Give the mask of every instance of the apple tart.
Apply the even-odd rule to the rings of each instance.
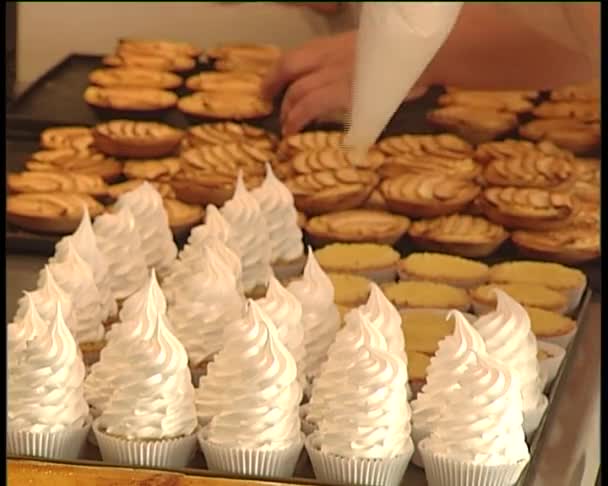
[[[421,174],[416,175],[406,174],[396,178],[383,181],[381,185],[381,191],[389,207],[392,211],[412,217],[434,217],[458,212],[465,208],[480,192],[479,186],[469,180],[456,178],[442,174],[433,175]]]
[[[489,256],[497,250],[509,236],[508,232],[500,225],[490,222],[486,218],[464,214],[455,214],[447,216],[443,216],[431,219],[424,219],[413,222],[409,230],[408,235],[415,245],[422,249],[453,254],[470,258],[476,258]]]
[[[71,155],[63,151],[42,151],[33,155],[34,158],[25,164],[27,170],[38,172],[67,172],[71,173],[92,175],[101,177],[106,182],[111,183],[121,178],[123,168],[121,163],[113,159],[96,156]],[[59,152],[57,155],[51,152]]]
[[[600,91],[601,87],[599,77],[588,82],[574,85],[568,85],[551,91],[550,98],[555,101],[596,101],[600,99]]]
[[[316,215],[325,213],[329,211],[341,211],[359,207],[368,197],[379,181],[378,177],[374,172],[352,168],[333,171],[324,171],[299,175],[289,179],[285,183],[293,194],[296,206],[299,210],[309,215]]]
[[[79,151],[86,151],[91,148],[93,141],[92,133],[90,128],[82,126],[65,126],[61,127],[54,127],[46,129],[40,133],[40,146],[46,149],[73,149]]]
[[[109,88],[149,88],[165,90],[170,90],[179,87],[182,83],[182,79],[174,73],[148,69],[128,68],[107,68],[95,70],[89,74],[89,82],[94,85]]]
[[[198,125],[189,128],[186,137],[189,147],[212,145],[222,145],[234,143],[244,143],[255,146],[261,149],[270,150],[275,148],[277,143],[277,136],[266,130],[245,123],[223,122],[217,122]]]
[[[575,158],[573,164],[575,174],[574,195],[580,200],[584,202],[599,205],[601,197],[601,175],[600,170],[601,164],[599,159],[589,158]]]
[[[252,73],[262,77],[265,76],[275,67],[276,61],[272,60],[253,60],[241,58],[237,58],[229,57],[230,58],[219,59],[214,62],[214,69],[219,72],[239,72]]]
[[[574,119],[565,119],[541,119],[533,120],[523,125],[519,129],[520,135],[525,138],[536,141],[545,140],[553,142],[557,146],[571,151],[577,154],[587,153],[598,149],[601,143],[601,131],[599,123],[587,123]]]
[[[550,156],[556,156],[564,159],[571,160],[575,157],[571,152],[562,149],[558,147],[550,141],[542,141],[535,143],[525,140],[520,140],[508,139],[506,140],[489,142],[481,144],[477,147],[473,158],[479,163],[486,164],[494,160],[501,159],[499,160],[523,157],[532,152]]]
[[[72,172],[50,171],[25,171],[17,173],[9,173],[7,179],[7,185],[10,193],[38,193],[69,192],[86,194],[96,197],[101,197],[107,194],[108,187],[102,178],[97,175],[85,174]]]
[[[163,199],[164,208],[167,214],[170,228],[175,235],[180,236],[189,233],[192,227],[198,224],[202,221],[204,215],[204,211],[202,207],[198,205],[188,204],[175,199]]]
[[[203,54],[203,50],[187,42],[160,40],[123,38],[119,40],[118,52],[133,52],[148,55],[154,55],[166,57],[172,57],[181,56],[195,58]]]
[[[164,57],[157,54],[153,55],[148,55],[128,53],[123,50],[119,53],[103,57],[102,62],[105,66],[114,67],[135,68],[140,69],[160,71],[183,72],[188,71],[194,68],[196,63],[193,59],[184,56],[170,57]]]
[[[533,110],[533,113],[536,117],[546,119],[573,119],[585,122],[600,122],[600,104],[598,100],[593,101],[550,101],[542,103]]]
[[[130,179],[126,181],[108,186],[108,195],[114,200],[118,199],[118,197],[139,187],[142,183],[146,181],[145,179]],[[169,183],[165,182],[151,181],[148,180],[147,182],[153,186],[159,193],[163,199],[175,199],[176,196],[175,192]]]
[[[491,187],[484,190],[480,203],[485,215],[492,221],[503,225],[508,228],[519,229],[544,230],[557,229],[566,227],[576,212],[576,206],[571,194],[556,192],[538,188],[498,187]]]
[[[310,131],[293,135],[285,138],[280,141],[277,154],[280,160],[284,161],[292,158],[298,153],[319,150],[327,148],[340,149],[343,147],[344,133],[339,131]]]
[[[177,102],[177,97],[174,93],[164,90],[148,88],[108,88],[93,86],[89,86],[84,93],[84,98],[87,103],[95,107],[119,111],[148,112],[162,110],[173,107]]]
[[[240,72],[219,72],[207,71],[189,77],[186,81],[187,88],[193,91],[210,92],[237,93],[241,93],[253,95],[259,95],[261,91],[262,81],[262,77],[254,73]]]
[[[378,170],[378,173],[382,179],[393,178],[405,174],[441,174],[453,177],[472,180],[479,176],[481,172],[481,166],[469,158],[457,159],[432,156],[414,156],[405,154],[392,157],[387,159]]]
[[[440,106],[451,106],[456,105],[465,107],[487,109],[504,112],[515,113],[523,113],[531,111],[534,106],[533,102],[538,96],[538,91],[490,91],[470,90],[451,89],[437,99]]]
[[[355,162],[351,152],[345,149],[333,148],[324,148],[319,150],[300,152],[294,155],[289,161],[292,171],[296,174],[305,174],[328,170],[335,170],[355,167]],[[382,165],[385,159],[384,155],[381,152],[371,149],[367,156],[356,168],[364,170],[368,170],[375,171]]]
[[[462,159],[467,158],[472,156],[474,151],[471,145],[455,135],[450,134],[430,135],[417,135],[406,134],[384,138],[377,143],[377,148],[387,155],[392,156],[406,154],[414,156],[435,156],[443,158]]]
[[[150,160],[145,160],[125,161],[123,169],[124,176],[128,179],[139,179],[151,181],[168,182],[181,168],[181,158],[171,157],[169,158]]]
[[[58,192],[49,193],[25,193],[12,195],[7,198],[6,215],[8,222],[16,226],[35,233],[68,234],[74,232],[80,223],[85,205],[93,218],[104,211],[103,205],[90,196],[82,193]]]
[[[281,55],[281,49],[275,45],[267,44],[243,43],[229,43],[216,47],[206,49],[204,53],[207,58],[214,59],[236,59],[253,62],[273,62],[279,59]]]
[[[305,229],[316,247],[335,242],[342,242],[375,243],[393,245],[406,233],[410,223],[408,218],[386,212],[361,209],[350,210],[325,214],[311,218],[306,225]]]
[[[105,154],[119,157],[146,158],[162,157],[170,154],[176,150],[184,135],[183,131],[162,123],[157,122],[122,120],[114,120],[109,122],[97,125],[93,130],[95,146]]]
[[[265,172],[265,163],[272,162],[274,155],[272,151],[261,149],[253,145],[243,144],[225,144],[227,145],[203,146],[195,148],[183,153],[182,157],[185,163],[195,169],[204,172],[223,175],[233,178],[237,176],[239,169],[243,171],[244,175],[253,175],[264,176]]]
[[[228,119],[240,120],[258,118],[264,117],[272,113],[273,109],[272,103],[261,98],[260,96],[246,93],[206,92],[199,92],[188,96],[180,98],[177,104],[179,110],[188,115],[199,118]]]

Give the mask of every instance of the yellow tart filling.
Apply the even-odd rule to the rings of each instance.
[[[471,295],[473,299],[487,305],[496,305],[496,297],[492,289],[500,288],[519,303],[525,306],[535,307],[545,309],[562,309],[566,307],[567,303],[566,298],[563,294],[542,285],[523,283],[515,284],[490,284],[479,287],[471,291]]]
[[[336,304],[348,307],[364,304],[368,297],[370,292],[370,281],[362,276],[346,274],[330,273],[328,275],[334,287],[335,293],[334,301]]]
[[[349,244],[335,243],[316,251],[315,255],[321,267],[327,270],[343,271],[352,270],[376,269],[393,266],[398,262],[400,255],[391,247],[387,245],[371,244],[367,243],[355,244]]]
[[[525,307],[530,317],[532,330],[535,335],[540,338],[545,337],[552,337],[565,335],[573,331],[576,327],[576,322],[569,318],[560,314],[542,309],[533,307]]]
[[[466,280],[483,281],[487,280],[489,269],[487,265],[479,262],[456,256],[437,253],[414,253],[400,261],[400,270],[414,277],[423,278],[434,281],[439,280]]]
[[[517,262],[508,262],[495,265],[490,269],[490,281],[500,283],[514,283],[537,284],[543,285],[552,289],[563,291],[584,286],[586,282],[585,274],[579,270],[555,263],[528,261],[519,261]]]
[[[399,307],[404,307],[446,309],[468,309],[470,305],[470,298],[465,290],[441,283],[425,281],[402,281],[395,283],[391,283],[383,285],[383,289],[387,298],[395,305]]]

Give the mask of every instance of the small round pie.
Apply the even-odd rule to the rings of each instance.
[[[102,60],[103,64],[110,67],[122,67],[161,71],[182,72],[189,71],[194,68],[196,63],[193,59],[184,56],[172,57],[165,57],[158,55],[148,55],[128,53],[123,51],[122,53],[106,56]]]
[[[108,188],[105,182],[100,176],[73,172],[49,171],[27,171],[18,173],[9,173],[7,179],[7,185],[10,193],[38,193],[69,192],[86,194],[96,197],[101,197],[107,194]]]
[[[374,149],[370,150],[366,158],[356,166],[355,160],[351,152],[344,149],[336,148],[324,148],[311,151],[305,151],[297,153],[286,163],[290,164],[294,174],[305,174],[327,170],[335,170],[355,167],[359,169],[376,171],[383,164],[385,157],[382,153]]]
[[[601,171],[600,173],[601,164],[599,159],[589,158],[575,158],[573,164],[575,174],[574,193],[579,200],[588,203],[599,205],[601,200]]]
[[[399,309],[455,309],[464,312],[469,311],[471,304],[471,300],[466,290],[441,283],[424,281],[400,281],[400,282],[385,284],[382,288],[387,298]],[[404,319],[404,324],[407,324],[408,319]]]
[[[234,144],[200,146],[182,153],[182,158],[185,164],[197,170],[211,174],[222,175],[230,178],[234,178],[238,175],[239,169],[245,176],[265,176],[265,162],[271,162],[274,156],[273,151],[261,149],[256,146],[245,143]]]
[[[151,158],[167,156],[175,151],[179,145],[184,135],[182,131],[165,124],[156,122],[121,120],[115,120],[95,126],[93,132],[95,146],[101,151],[106,154],[119,157],[144,158]]]
[[[167,109],[173,107],[177,102],[177,97],[174,93],[164,90],[148,88],[105,88],[94,86],[89,86],[85,91],[84,98],[87,103],[95,107],[119,111],[147,112]]]
[[[123,171],[124,176],[128,179],[139,179],[152,181],[167,182],[181,169],[181,158],[171,157],[165,159],[125,161]]]
[[[517,113],[523,113],[531,111],[534,106],[532,101],[538,97],[538,91],[490,91],[449,89],[447,93],[438,97],[438,104],[441,106],[450,106],[457,105],[472,108],[488,109],[502,112]]]
[[[409,230],[408,234],[415,245],[426,250],[444,252],[471,258],[485,257],[495,252],[510,235],[501,225],[493,223],[482,217],[465,214],[454,214],[447,216],[443,216],[431,219],[424,219],[413,222]]]
[[[599,78],[595,78],[588,82],[574,85],[569,85],[552,90],[550,96],[551,100],[558,101],[594,101],[600,99],[600,95],[601,87]]]
[[[292,159],[298,152],[307,152],[319,150],[327,148],[341,149],[343,145],[344,133],[337,131],[310,131],[289,136],[281,140],[279,144],[277,154],[280,160],[284,161]]]
[[[114,200],[118,199],[122,195],[135,189],[141,185],[146,180],[142,179],[130,179],[126,181],[108,186],[108,195]],[[164,182],[152,181],[146,181],[149,183],[159,192],[163,199],[175,199],[176,195],[170,184]]]
[[[585,122],[600,122],[600,104],[598,100],[592,101],[550,101],[542,103],[533,109],[533,113],[537,118],[552,119],[573,119]]]
[[[456,256],[437,253],[413,253],[408,256],[399,262],[398,270],[400,280],[407,281],[407,280],[440,282],[453,286],[463,288],[472,288],[483,284],[487,282],[489,278],[489,267],[480,262],[463,258]]]
[[[170,227],[175,236],[180,236],[188,234],[192,227],[193,227],[201,222],[204,216],[204,211],[201,206],[188,204],[182,202],[175,199],[163,199],[164,207],[167,213]]]
[[[272,133],[263,129],[245,123],[223,122],[217,122],[193,126],[188,129],[187,138],[191,146],[216,145],[223,145],[233,143],[246,143],[264,149],[275,149],[277,142],[277,137]]]
[[[371,281],[362,276],[343,273],[329,273],[328,275],[334,287],[334,302],[338,305],[350,308],[356,307],[365,304],[369,296]]]
[[[470,158],[458,159],[433,156],[414,156],[405,154],[392,157],[386,160],[379,169],[378,172],[381,178],[392,178],[400,176],[404,174],[441,174],[453,177],[472,180],[479,176],[481,172],[481,167]]]
[[[254,62],[266,62],[278,60],[281,55],[281,49],[275,45],[267,44],[245,43],[229,43],[216,47],[206,49],[204,53],[206,57],[216,60],[219,59],[236,59]]]
[[[379,180],[377,175],[373,172],[351,168],[334,171],[326,171],[304,174],[289,179],[284,182],[293,194],[297,209],[309,215],[316,215],[325,213],[329,208],[333,211],[341,211],[359,207],[369,196],[372,191],[377,185]]]
[[[546,140],[552,142],[559,147],[566,149],[578,154],[584,154],[598,149],[601,143],[601,131],[599,123],[587,123],[574,119],[541,119],[533,120],[519,127],[519,134],[525,138],[536,141]]]
[[[71,155],[61,150],[56,151],[45,151],[34,154],[37,158],[26,162],[25,166],[28,171],[45,172],[64,172],[93,175],[101,177],[105,182],[110,183],[114,182],[122,177],[122,164],[114,159],[106,158],[95,156]],[[56,155],[50,152],[58,152]]]
[[[27,193],[7,196],[6,216],[9,223],[21,228],[36,233],[67,234],[74,232],[79,225],[83,214],[83,207],[87,207],[91,218],[103,213],[104,207],[91,196],[79,193],[57,192],[50,193]]]
[[[272,103],[263,99],[259,96],[245,93],[209,92],[199,92],[188,96],[180,98],[177,105],[179,110],[188,115],[199,118],[226,119],[241,120],[259,118],[267,116],[272,113],[273,109]]]
[[[573,227],[559,230],[542,232],[536,231],[515,231],[512,235],[512,241],[524,256],[565,264],[576,265],[597,259],[601,256],[600,233],[599,229],[586,229]]]
[[[355,243],[349,244],[335,243],[315,251],[315,256],[320,266],[327,272],[353,274],[360,275],[378,282],[394,281],[397,273],[397,266],[400,256],[394,249],[387,245],[364,243]]]
[[[496,223],[501,224],[508,228],[519,229],[544,230],[559,229],[567,226],[577,209],[574,201],[570,194],[557,192],[536,188],[500,187],[490,187],[483,191],[480,201],[480,206],[487,218]]]
[[[434,217],[459,212],[469,205],[480,192],[479,186],[468,180],[455,178],[442,174],[431,175],[423,174],[413,175],[405,174],[394,179],[388,179],[383,181],[380,187],[389,207],[393,211],[411,217]]]
[[[219,72],[207,71],[189,77],[186,81],[187,88],[193,91],[209,92],[236,93],[240,93],[254,95],[260,95],[263,78],[253,73],[241,72]]]
[[[94,85],[110,88],[149,88],[165,90],[170,90],[179,87],[182,83],[182,78],[172,73],[148,69],[128,68],[108,68],[95,70],[89,74],[89,82]]]
[[[486,164],[496,160],[501,160],[525,157],[532,153],[536,153],[539,155],[553,156],[568,160],[572,160],[575,156],[570,152],[559,148],[550,141],[541,141],[538,143],[522,140],[506,139],[508,140],[489,142],[479,145],[476,149],[474,159],[481,164]]]
[[[64,126],[62,127],[56,127],[45,129],[40,136],[40,143],[43,148],[50,149],[73,149],[79,151],[85,151],[92,147],[93,139],[91,129],[87,127],[77,126]]]
[[[577,325],[575,321],[561,314],[533,307],[525,307],[531,321],[531,328],[537,339],[558,344],[566,348],[577,329]]]
[[[534,307],[563,314],[567,312],[567,300],[564,294],[551,289],[543,285],[524,283],[516,283],[502,284],[492,283],[471,290],[470,293],[473,304],[473,308],[476,314],[481,315],[493,311],[496,306],[496,297],[494,289],[498,287],[523,306]]]
[[[474,151],[471,145],[455,135],[450,134],[430,135],[417,135],[405,134],[384,138],[378,142],[377,148],[387,155],[392,156],[404,154],[408,154],[414,156],[435,156],[443,158],[462,159],[467,158],[472,156]]]
[[[141,39],[123,38],[119,40],[119,52],[128,52],[130,51],[150,55],[160,55],[166,57],[182,56],[195,58],[203,54],[203,49],[197,47],[189,43],[176,41]]]
[[[410,223],[408,218],[386,212],[361,209],[341,211],[314,217],[309,220],[306,226],[306,231],[317,247],[328,243],[337,242],[361,242],[393,245],[406,233]]]

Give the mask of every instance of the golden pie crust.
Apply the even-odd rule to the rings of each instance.
[[[567,306],[567,298],[561,293],[542,285],[521,283],[503,284],[491,283],[493,284],[484,285],[471,290],[470,294],[473,301],[480,304],[484,307],[495,308],[496,304],[496,296],[493,289],[498,288],[502,290],[522,305],[538,308],[563,314]]]
[[[457,159],[432,156],[414,156],[405,154],[392,157],[386,160],[378,170],[380,177],[384,179],[397,177],[406,174],[441,174],[453,177],[472,180],[478,177],[481,173],[481,166],[470,158]]]
[[[17,173],[9,173],[7,179],[7,185],[10,193],[38,193],[69,192],[87,194],[97,198],[107,195],[108,188],[103,179],[97,175],[92,175],[73,172],[47,171],[25,171]]]
[[[435,156],[443,158],[460,159],[468,158],[472,156],[474,151],[472,145],[465,141],[455,135],[450,134],[430,135],[417,135],[406,134],[384,138],[378,142],[377,148],[387,155],[392,156],[404,154],[408,154],[414,156]]]
[[[54,172],[65,172],[98,176],[102,178],[106,183],[111,183],[121,178],[123,168],[121,163],[113,159],[96,156],[74,155],[70,149],[64,150],[38,152],[32,156],[36,157],[25,163],[27,171]]]
[[[257,96],[261,94],[262,77],[254,73],[240,72],[217,72],[207,71],[189,77],[186,81],[187,88],[193,91],[209,92],[236,93],[248,94]]]
[[[293,195],[297,209],[309,215],[317,215],[332,211],[341,211],[359,207],[369,196],[371,192],[378,183],[378,177],[374,172],[351,168],[332,171],[324,171],[299,175],[289,179],[285,182]]]
[[[118,47],[119,52],[133,52],[142,53],[148,55],[160,55],[166,57],[184,56],[187,57],[197,57],[203,54],[203,50],[191,44],[186,42],[163,40],[121,38]]]
[[[574,85],[568,85],[551,91],[550,98],[554,101],[596,101],[600,99],[600,95],[601,87],[599,77],[588,82]]]
[[[340,149],[343,147],[344,133],[337,131],[310,131],[293,135],[282,139],[279,144],[277,154],[281,161],[291,160],[298,152],[306,152],[319,150],[327,148]]]
[[[164,199],[163,201],[165,209],[167,213],[170,228],[175,235],[180,236],[189,233],[192,227],[193,227],[201,222],[204,216],[204,211],[202,207],[197,205],[188,204],[175,199]]]
[[[272,161],[274,157],[274,153],[270,150],[265,150],[253,145],[243,143],[241,144],[234,144],[201,146],[182,153],[182,158],[185,164],[192,168],[205,173],[224,176],[230,179],[235,179],[239,171],[242,171],[245,176],[258,176],[263,177],[265,174],[265,164]]]
[[[364,305],[369,297],[371,281],[363,276],[351,274],[339,273],[328,273],[327,275],[330,279],[334,288],[334,302],[338,305],[350,309],[357,306]]]
[[[570,151],[564,150],[558,147],[550,141],[542,141],[535,143],[525,140],[520,140],[508,139],[501,141],[488,142],[478,146],[475,151],[474,158],[479,163],[486,164],[494,160],[502,160],[527,156],[531,153],[536,153],[543,155],[559,157],[563,159],[571,160],[575,157]]]
[[[93,140],[92,133],[90,128],[81,126],[66,126],[62,127],[54,127],[43,130],[40,135],[40,146],[46,149],[73,149],[79,151],[85,151],[92,147]]]
[[[179,87],[182,83],[182,78],[170,72],[157,71],[148,69],[126,68],[107,68],[95,70],[89,74],[89,82],[94,85],[110,88],[149,88],[165,90],[170,90]]]
[[[291,171],[291,175],[306,174],[328,170],[334,170],[350,168],[354,167],[358,169],[376,171],[383,164],[385,157],[382,153],[376,150],[370,150],[366,158],[355,166],[355,159],[352,152],[345,149],[333,148],[326,148],[313,151],[300,152],[296,154],[287,162]]]
[[[427,115],[427,119],[432,123],[448,131],[452,132],[473,144],[479,144],[493,140],[510,132],[515,129],[518,123],[517,115],[513,113],[494,110],[490,108],[483,108],[455,105],[452,105],[430,111]]]
[[[198,125],[189,128],[187,134],[187,148],[202,146],[223,145],[235,143],[244,143],[264,149],[273,150],[276,146],[278,141],[276,135],[266,130],[245,123],[223,122],[217,122]]]
[[[601,164],[599,159],[589,158],[577,158],[573,160],[573,165],[575,173],[575,182],[573,191],[576,196],[581,202],[599,205],[601,198],[601,174],[600,172]]]
[[[141,179],[130,179],[126,181],[108,186],[108,195],[114,200],[118,199],[120,196],[137,188],[147,180]],[[175,192],[169,183],[154,181],[146,181],[149,183],[157,190],[164,199],[175,199],[176,196]]]
[[[515,231],[512,235],[512,241],[525,257],[536,258],[568,265],[576,265],[597,259],[601,256],[600,235],[599,228],[594,230],[575,227],[569,227],[564,229],[544,232],[536,231]]]
[[[509,228],[518,229],[545,230],[565,228],[569,223],[572,217],[576,212],[576,205],[571,195],[567,193],[555,192],[537,188],[499,187],[491,187],[484,190],[480,203],[482,209],[488,219]]]
[[[85,90],[84,97],[85,101],[92,106],[119,111],[125,111],[144,112],[168,109],[174,106],[177,102],[177,97],[174,93],[163,90],[148,88],[105,88],[94,86],[90,86]]]
[[[344,242],[373,243],[393,245],[406,233],[410,223],[408,218],[385,212],[361,209],[355,209],[322,215],[311,218],[306,225],[305,229],[313,242],[317,246],[335,242]]]
[[[191,116],[202,118],[225,119],[241,120],[265,117],[272,113],[273,109],[272,103],[263,99],[259,96],[245,93],[207,92],[199,92],[188,96],[180,98],[177,105],[179,110]]]
[[[546,140],[553,142],[557,146],[571,151],[577,154],[587,153],[598,149],[601,143],[601,131],[599,123],[587,123],[574,119],[541,119],[533,120],[519,127],[519,132],[522,137],[535,141]]]
[[[402,309],[410,308],[417,309],[454,309],[466,312],[471,308],[471,300],[466,290],[464,289],[437,282],[419,281],[403,281],[381,285],[386,296],[397,308]]]
[[[532,151],[525,155],[511,158],[494,160],[485,166],[483,177],[485,183],[489,185],[540,188],[552,190],[564,190],[569,188],[573,185],[575,178],[575,170],[570,160],[558,157],[542,154],[538,152]]]
[[[109,122],[97,125],[93,130],[95,145],[99,150],[106,154],[119,157],[146,158],[162,157],[173,153],[178,147],[184,135],[183,131],[162,123],[154,122],[123,120],[113,120]]]
[[[6,214],[8,222],[23,229],[37,233],[68,234],[74,232],[79,225],[83,214],[85,204],[92,218],[104,211],[104,206],[88,195],[79,193],[57,192],[50,193],[27,193],[8,196],[7,201]]]
[[[165,159],[125,161],[123,171],[124,176],[129,179],[139,179],[152,181],[167,182],[181,169],[181,159],[175,157],[163,158]]]
[[[600,105],[598,100],[592,101],[548,101],[540,104],[532,111],[536,117],[546,119],[573,119],[585,122],[600,122]]]
[[[413,222],[409,230],[408,235],[415,245],[426,250],[450,253],[471,258],[485,257],[495,252],[508,238],[509,234],[503,226],[491,222],[485,218],[466,214],[454,214],[447,216],[442,216],[437,218],[420,220]]]
[[[533,102],[538,96],[538,91],[490,91],[468,90],[455,89],[451,88],[446,94],[442,95],[437,99],[440,106],[449,106],[456,105],[473,108],[489,109],[499,111],[514,113],[522,113],[529,112],[534,106]]]
[[[174,57],[165,57],[158,55],[145,55],[124,52],[106,56],[102,60],[103,64],[110,67],[117,67],[134,68],[161,71],[182,72],[189,71],[195,67],[196,63],[193,59],[184,56]]]
[[[392,211],[412,217],[434,217],[458,212],[465,208],[480,192],[480,187],[468,180],[456,178],[441,174],[432,175],[422,174],[414,175],[406,174],[396,178],[383,181],[380,187],[389,207]]]

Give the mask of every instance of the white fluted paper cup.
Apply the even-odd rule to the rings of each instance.
[[[411,462],[415,465],[423,469],[424,469],[424,465],[423,461],[422,456],[419,449],[419,444],[426,438],[430,435],[430,427],[422,427],[418,424],[412,421],[411,433],[411,437],[414,445],[414,452],[412,456]]]
[[[516,482],[529,460],[523,460],[515,463],[496,465],[473,464],[456,460],[445,455],[431,452],[426,446],[428,440],[423,440],[419,446],[424,463],[428,486],[511,486]]]
[[[564,348],[558,345],[538,340],[537,345],[539,349],[545,351],[551,357],[539,360],[539,364],[541,371],[545,377],[544,390],[549,389],[556,377],[566,352]]]
[[[524,416],[523,427],[525,435],[527,440],[530,441],[533,435],[537,429],[544,414],[547,408],[548,404],[548,398],[544,395],[542,395],[541,401],[535,409],[528,410],[524,410]]]
[[[99,447],[98,444],[93,428],[91,427],[87,435],[87,441],[91,444],[96,447]],[[98,418],[101,414],[101,410],[100,410],[95,407],[91,406],[90,409],[90,413],[93,421]]]
[[[151,440],[130,440],[110,435],[100,429],[98,419],[92,424],[103,460],[110,463],[121,465],[125,465],[170,468],[184,468],[189,464],[195,453],[197,444],[196,435],[197,431],[187,436],[169,439]]]
[[[316,442],[317,433],[306,438],[305,446],[317,480],[331,484],[345,484],[355,486],[396,486],[400,484],[414,451],[414,446],[411,440],[405,453],[395,457],[386,459],[348,458],[321,452]]]
[[[584,282],[581,286],[569,289],[563,292],[566,297],[567,297],[568,303],[566,311],[566,314],[571,315],[575,313],[579,306],[587,286],[587,279],[585,278]]]
[[[7,455],[38,457],[48,459],[71,460],[78,459],[80,455],[90,429],[92,420],[88,418],[83,427],[70,427],[58,432],[35,432],[20,430],[12,430],[9,424],[7,436]]]
[[[304,442],[302,436],[299,441],[284,449],[274,450],[250,449],[228,447],[210,442],[206,436],[206,429],[203,429],[197,436],[209,470],[255,477],[276,478],[293,476],[297,463],[302,451]]]

